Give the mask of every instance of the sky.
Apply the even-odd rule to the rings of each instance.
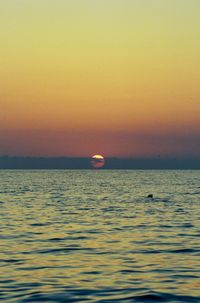
[[[27,0],[0,0],[0,155],[35,156],[89,156],[95,154],[120,157],[145,157],[168,156],[195,157],[200,154],[200,20],[200,0]]]

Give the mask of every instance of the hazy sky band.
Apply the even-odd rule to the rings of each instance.
[[[65,155],[84,155],[101,152],[112,156],[168,154],[196,154],[200,152],[199,136],[200,132],[200,90],[199,86],[200,72],[200,22],[199,18],[200,4],[198,0],[92,0],[58,1],[44,0],[9,0],[0,2],[0,84],[0,154]]]

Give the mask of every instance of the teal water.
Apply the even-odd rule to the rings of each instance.
[[[131,171],[93,170],[71,171],[67,170],[59,171],[17,171],[1,170],[0,175],[0,300],[5,303],[24,302],[200,302],[200,171]],[[148,199],[147,194],[154,194],[154,199]]]

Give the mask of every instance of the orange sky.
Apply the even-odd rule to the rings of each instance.
[[[200,88],[199,84],[200,74],[200,21],[199,17],[200,5],[199,0],[134,0],[93,0],[58,1],[38,0],[14,0],[0,2],[0,39],[1,43],[0,54],[0,154],[17,155],[37,155],[49,156],[53,155],[88,156],[94,153],[100,153],[111,156],[199,155],[200,150]]]

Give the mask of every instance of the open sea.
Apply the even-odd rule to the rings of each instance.
[[[54,302],[68,303],[73,302],[174,302],[200,302],[200,171],[115,170],[0,170],[0,299],[3,303]],[[153,194],[154,198],[147,198],[148,194]]]

